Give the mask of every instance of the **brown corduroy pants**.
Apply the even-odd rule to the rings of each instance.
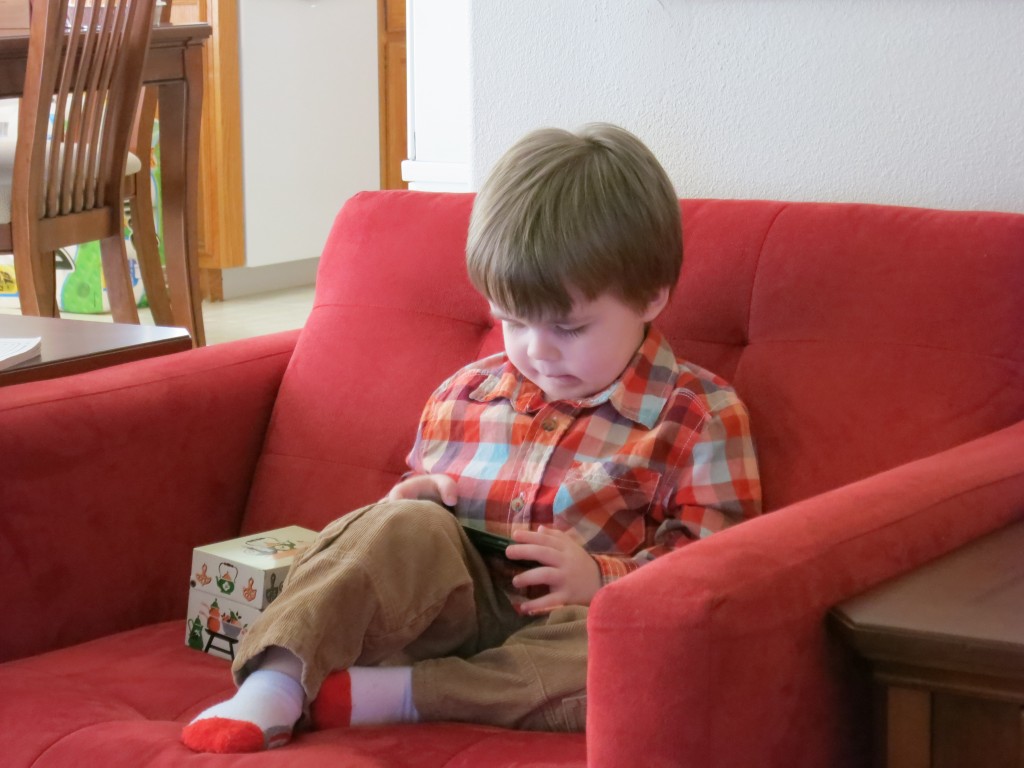
[[[258,667],[261,654],[272,645],[288,649],[301,660],[307,701],[314,700],[325,677],[333,671],[356,665],[412,664],[413,701],[423,721],[455,720],[531,730],[578,731],[585,727],[587,642],[585,606],[567,606],[540,618],[521,617],[493,582],[485,562],[470,543],[455,517],[440,505],[423,501],[382,502],[354,511],[329,524],[293,565],[281,594],[242,638],[233,668],[237,682]]]

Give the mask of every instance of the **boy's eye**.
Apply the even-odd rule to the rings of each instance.
[[[560,334],[565,336],[574,337],[581,335],[587,326],[582,325],[580,326],[556,326],[556,331]]]

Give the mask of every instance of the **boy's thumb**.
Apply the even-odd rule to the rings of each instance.
[[[445,505],[454,506],[458,500],[457,484],[451,477],[445,476],[439,481],[439,489],[441,493],[442,500]]]

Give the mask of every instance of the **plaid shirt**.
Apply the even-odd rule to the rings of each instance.
[[[760,484],[746,409],[726,382],[701,368],[677,359],[663,336],[652,328],[622,376],[605,390],[583,400],[546,402],[541,390],[499,354],[466,366],[441,385],[427,402],[408,462],[413,474],[441,472],[457,480],[459,498],[455,512],[460,518],[505,536],[515,529],[545,525],[571,532],[599,563],[604,583],[620,577],[649,560],[760,512]]]

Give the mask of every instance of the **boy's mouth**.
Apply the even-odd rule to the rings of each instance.
[[[575,384],[580,382],[579,378],[575,376],[567,374],[560,374],[556,375],[548,374],[541,374],[542,376],[550,381],[556,382],[560,384],[567,385]]]

